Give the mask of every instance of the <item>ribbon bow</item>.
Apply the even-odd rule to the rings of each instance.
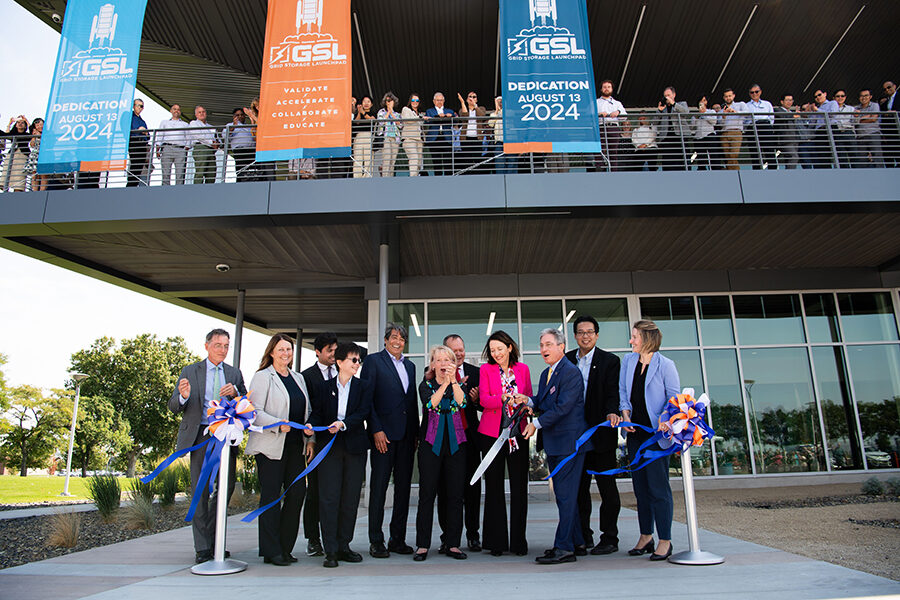
[[[669,426],[668,438],[684,452],[691,446],[701,446],[704,440],[712,437],[715,433],[704,420],[709,403],[709,398],[705,392],[696,400],[693,396],[694,390],[690,388],[684,388],[683,393],[670,398],[666,405],[664,414],[660,417],[660,422],[667,422]]]

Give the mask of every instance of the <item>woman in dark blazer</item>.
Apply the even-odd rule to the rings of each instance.
[[[447,556],[456,559],[466,559],[467,555],[459,549],[463,525],[463,507],[466,466],[467,441],[462,418],[462,411],[466,404],[466,396],[456,378],[457,369],[455,355],[448,346],[439,345],[431,348],[429,355],[430,371],[434,377],[424,379],[419,386],[419,396],[424,409],[418,453],[419,483],[419,497],[416,524],[416,539],[417,549],[413,560],[425,561],[431,541],[435,499],[439,489],[445,493],[446,509],[443,536]]]
[[[290,368],[293,361],[293,342],[286,334],[276,334],[269,341],[260,365],[249,386],[250,398],[257,412],[255,425],[264,426],[289,420],[299,423],[305,422],[310,414],[309,395],[303,377]],[[260,432],[250,432],[245,453],[256,456],[257,468],[260,485],[260,507],[274,501],[305,467],[306,461],[312,458],[315,438],[302,435],[300,430],[292,429],[287,424]],[[264,562],[284,567],[297,560],[291,553],[299,531],[300,513],[306,490],[305,481],[295,485],[288,490],[280,506],[274,506],[259,516],[259,554],[264,557]]]
[[[363,556],[351,550],[349,545],[353,537],[366,463],[366,454],[370,446],[364,423],[371,409],[371,393],[366,382],[355,377],[361,365],[360,348],[354,343],[341,343],[334,352],[339,375],[323,384],[321,397],[317,397],[310,420],[312,426],[329,426],[329,430],[318,433],[318,448],[322,448],[336,435],[333,446],[319,465],[319,502],[323,542],[326,555],[323,567],[338,567],[338,561],[361,562]]]
[[[623,420],[663,430],[660,419],[669,398],[681,392],[679,376],[673,361],[658,353],[663,335],[653,321],[643,320],[634,323],[630,342],[633,352],[622,359],[619,384],[621,418],[610,419],[614,426]],[[657,561],[665,560],[672,553],[671,526],[673,515],[673,502],[669,479],[669,461],[664,458],[653,461],[646,467],[632,473],[632,478],[641,535],[635,547],[628,554],[634,556],[650,553],[650,560]],[[638,449],[652,435],[640,429],[625,427],[628,459],[632,461]],[[650,446],[647,450],[660,450],[671,446],[671,441],[664,439]],[[654,554],[654,522],[659,536],[659,543]]]

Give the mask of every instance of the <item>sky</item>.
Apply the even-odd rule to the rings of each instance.
[[[72,354],[88,346],[99,337],[109,336],[119,340],[153,332],[159,337],[182,336],[194,354],[205,356],[203,344],[207,331],[219,326],[234,333],[234,323],[221,321],[0,248],[0,352],[9,358],[4,370],[9,385],[32,385],[48,389],[64,387]],[[11,0],[0,0],[0,22],[5,26],[0,41],[0,116],[0,126],[5,130],[10,118],[23,113],[30,121],[45,114],[60,35]],[[241,369],[247,381],[255,372],[269,336],[244,329]],[[170,116],[166,109],[148,100],[142,115],[148,123],[157,123]],[[315,361],[315,353],[304,349],[301,365],[304,369]]]

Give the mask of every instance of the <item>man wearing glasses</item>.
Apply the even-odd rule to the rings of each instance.
[[[617,467],[618,430],[602,426],[592,437],[593,449],[587,452],[577,497],[580,522],[585,546],[576,549],[576,554],[585,554],[587,549],[593,546],[590,552],[593,556],[618,552],[618,536],[617,521],[620,509],[620,499],[614,476],[594,476],[601,499],[599,511],[599,525],[601,534],[597,546],[593,545],[593,531],[590,526],[592,504],[591,499],[591,477],[586,470],[602,471]],[[618,412],[618,386],[620,367],[620,358],[597,347],[599,324],[591,315],[581,315],[574,321],[574,331],[578,349],[566,353],[566,358],[580,370],[584,384],[584,404],[585,418],[589,427],[607,420]]]
[[[858,158],[856,162],[859,166],[884,167],[882,154],[881,133],[879,126],[879,105],[871,101],[873,96],[869,89],[864,89],[859,92],[859,103],[855,108],[858,113],[858,122],[856,126],[856,141]]]
[[[897,88],[894,82],[886,81],[883,85],[884,96],[880,101],[882,113],[888,112],[893,114],[884,114],[881,118],[881,130],[884,137],[884,157],[886,166],[900,166],[900,125],[898,125],[898,111],[900,111],[900,100],[897,96]]]
[[[761,99],[761,87],[755,83],[749,90],[750,100],[745,103],[746,109],[751,112],[756,135],[758,136],[758,146],[751,143],[752,169],[763,169],[774,164],[774,151],[775,143],[773,106],[769,101]]]
[[[485,108],[478,105],[476,92],[469,92],[465,101],[461,95],[457,93],[460,104],[459,117],[464,120],[461,126],[459,161],[456,165],[457,170],[469,169],[463,174],[474,174],[476,170],[483,171],[475,166],[481,161],[482,149],[482,144],[487,135],[488,127],[486,117],[487,113]]]
[[[140,99],[136,99],[133,104],[133,111],[131,123],[131,132],[129,140],[128,152],[130,161],[129,168],[127,172],[127,187],[135,187],[141,184],[147,185],[147,180],[144,175],[144,171],[148,168],[149,146],[149,137],[147,124],[140,115],[144,107],[144,102]]]
[[[814,95],[814,103],[810,106],[814,112],[809,118],[810,127],[814,130],[812,163],[814,168],[826,168],[832,164],[832,153],[828,135],[828,130],[825,126],[825,116],[820,113],[831,112],[839,112],[840,108],[836,101],[827,99],[827,93],[818,88]]]

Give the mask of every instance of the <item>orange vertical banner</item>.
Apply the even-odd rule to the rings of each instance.
[[[351,58],[350,0],[269,0],[261,82],[260,106],[256,145],[258,162],[308,157],[350,156],[351,136],[350,128]]]

